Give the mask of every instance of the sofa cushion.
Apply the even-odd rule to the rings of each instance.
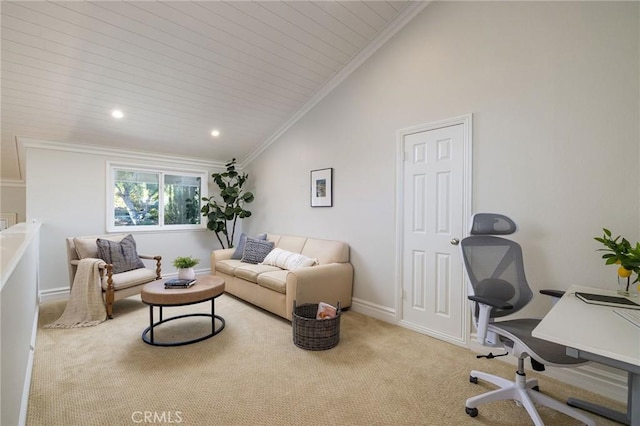
[[[267,233],[267,240],[270,241],[274,242],[274,246],[277,247],[278,247],[278,245],[281,235],[279,235]]]
[[[128,235],[119,242],[113,241],[107,239],[97,238],[98,253],[100,258],[107,263],[113,264],[113,274],[120,273],[140,268],[144,268],[144,264],[138,255],[135,241],[132,235]]]
[[[301,252],[302,255],[318,259],[318,264],[343,263],[349,262],[349,248],[347,244],[339,241],[308,238]]]
[[[245,244],[245,247],[241,261],[246,263],[255,264],[262,262],[269,252],[273,249],[274,243],[269,241],[258,240],[248,237]]]
[[[227,259],[216,262],[215,266],[216,270],[231,276],[234,276],[235,269],[239,266],[244,265],[240,260],[231,259]]]
[[[284,270],[277,270],[279,271],[266,272],[259,274],[257,278],[257,283],[261,286],[277,292],[282,294],[286,294],[286,278],[290,271]]]
[[[288,251],[278,248],[274,248],[265,258],[261,264],[276,266],[283,269],[290,270],[296,269],[296,268],[313,266],[317,263],[317,259],[315,259],[299,254]]]
[[[246,242],[246,240],[248,236],[244,233],[241,233],[241,235],[239,239],[238,244],[234,252],[231,257],[231,259],[236,259],[240,260],[242,258]],[[259,234],[259,235],[255,237],[248,237],[259,240],[266,240],[267,238],[267,234]]]
[[[145,268],[140,268],[112,275],[114,289],[119,290],[150,282],[156,279],[156,274],[153,270]],[[106,290],[108,286],[108,278],[105,274],[101,281],[102,288]]]
[[[299,237],[295,236],[281,235],[276,246],[276,247],[295,253],[300,253],[307,239],[306,237]]]
[[[258,283],[258,276],[263,273],[267,272],[280,271],[280,268],[273,266],[266,265],[252,264],[243,263],[242,265],[235,268],[234,273],[235,277],[249,281],[254,283]]]

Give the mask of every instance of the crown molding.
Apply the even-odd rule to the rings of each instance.
[[[18,137],[17,141],[20,152],[24,152],[29,148],[43,149],[47,150],[60,151],[115,157],[140,160],[153,160],[194,167],[203,167],[207,169],[225,169],[226,162],[222,162],[208,161],[196,158],[185,157],[167,154],[150,153],[146,152],[117,148],[112,148],[103,146],[51,141],[37,139]],[[26,170],[23,164],[21,164],[21,170]],[[24,158],[23,154],[20,158]]]
[[[283,124],[279,129],[263,142],[260,146],[241,161],[241,168],[244,168],[254,160],[265,150],[279,138],[340,84],[409,22],[428,5],[432,1],[417,1],[413,2],[390,24],[375,38],[353,57],[351,61],[344,67],[315,93],[310,100],[306,103]]]

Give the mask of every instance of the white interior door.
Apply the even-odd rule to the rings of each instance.
[[[401,325],[456,344],[466,345],[468,332],[466,288],[458,242],[463,238],[470,207],[470,115],[467,122],[432,128],[428,125],[426,130],[415,129],[402,135],[402,195],[401,229],[402,234],[401,265]]]

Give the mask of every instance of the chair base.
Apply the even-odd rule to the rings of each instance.
[[[546,395],[542,394],[537,390],[538,382],[536,379],[526,379],[526,375],[520,371],[516,373],[516,377],[515,381],[510,381],[501,377],[477,371],[471,371],[470,376],[470,381],[476,384],[478,378],[499,386],[498,389],[470,398],[466,400],[466,411],[470,416],[475,417],[478,413],[476,407],[481,404],[501,400],[515,400],[518,405],[525,408],[536,426],[545,426],[535,407],[534,403],[552,408],[580,421],[589,426],[595,426],[596,423],[590,418],[578,411]]]

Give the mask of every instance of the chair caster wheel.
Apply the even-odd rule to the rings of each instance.
[[[477,384],[478,382],[478,378],[476,377],[470,376],[469,379],[470,383],[472,383]]]
[[[535,386],[531,388],[533,390],[539,392],[540,390],[539,386]]]
[[[466,414],[467,414],[471,417],[476,417],[478,414],[478,410],[477,408],[473,408],[465,407]]]

